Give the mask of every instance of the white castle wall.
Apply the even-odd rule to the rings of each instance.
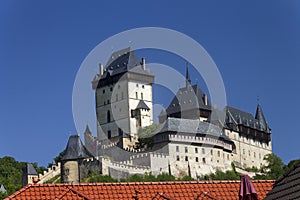
[[[233,131],[225,129],[225,133],[234,143],[236,147],[236,152],[233,153],[233,162],[237,164],[235,165],[238,167],[247,168],[245,167],[250,167],[250,168],[254,166],[258,168],[259,168],[266,163],[263,159],[265,155],[272,153],[272,147],[271,142],[267,143],[259,141],[255,139],[254,140],[249,138],[248,139],[245,137],[241,136],[240,137],[238,132]]]
[[[38,175],[39,179],[38,183],[42,183],[41,184],[46,182],[52,178],[60,174],[61,172],[61,163],[60,162],[56,164],[58,165],[53,165],[52,167],[47,169],[47,171],[44,171],[43,174],[40,174]]]

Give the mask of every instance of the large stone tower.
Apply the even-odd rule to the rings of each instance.
[[[147,70],[144,57],[141,62],[135,54],[130,48],[127,48],[113,53],[106,64],[105,69],[101,63],[100,66],[100,72],[94,78],[92,83],[96,98],[96,111],[98,126],[97,125],[98,139],[104,141],[108,139],[113,142],[120,142],[124,148],[131,146],[137,138],[138,128],[148,126],[153,123],[152,85],[154,82],[154,76],[148,68]]]

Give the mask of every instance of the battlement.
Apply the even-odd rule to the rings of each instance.
[[[109,167],[116,169],[122,170],[126,170],[130,172],[131,173],[140,173],[144,174],[144,173],[152,171],[150,170],[152,169],[148,166],[142,166],[132,165],[132,163],[130,161],[116,162],[109,159],[110,158],[101,157],[102,161],[102,163],[104,163]]]
[[[40,174],[38,175],[39,179],[38,183],[44,183],[54,177],[60,174],[61,172],[61,164],[60,162],[55,165],[52,165],[51,167],[46,170],[48,171],[44,171],[43,174]]]
[[[163,158],[167,159],[168,155],[167,154],[152,152],[148,152],[146,153],[142,153],[130,156],[130,160],[132,160],[141,158],[150,157],[148,158],[152,157],[159,158]]]

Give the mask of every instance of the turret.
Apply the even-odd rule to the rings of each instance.
[[[80,166],[83,160],[84,159],[93,157],[91,153],[86,149],[78,135],[71,135],[69,139],[67,146],[65,150],[65,154],[61,159],[61,177],[62,183],[69,183],[74,182],[72,183],[77,183],[81,181],[82,177],[80,177]]]
[[[267,123],[265,118],[261,107],[259,103],[257,106],[255,117],[255,119],[257,119],[260,125],[262,130],[268,132],[270,131]]]
[[[31,163],[27,163],[26,166],[27,167],[23,170],[22,179],[22,186],[24,186],[28,184],[36,183],[40,180],[38,180],[38,175],[34,167]]]

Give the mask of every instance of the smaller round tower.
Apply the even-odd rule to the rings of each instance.
[[[61,159],[61,182],[64,183],[76,183],[80,182],[81,179],[80,174],[80,165],[85,158],[89,158],[93,157],[91,153],[86,149],[78,135],[71,135],[68,141],[65,154]]]

